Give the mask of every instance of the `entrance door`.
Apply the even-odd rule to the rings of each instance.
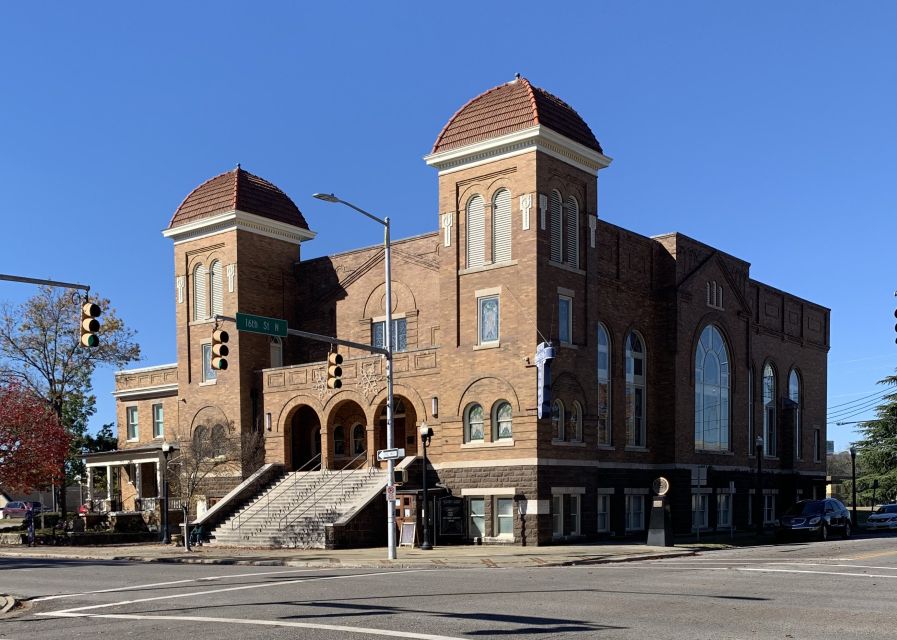
[[[296,411],[291,421],[290,434],[290,453],[289,466],[290,470],[311,470],[320,468],[321,440],[321,433],[320,422],[315,411],[309,407],[303,406]],[[310,464],[315,458],[317,463]]]

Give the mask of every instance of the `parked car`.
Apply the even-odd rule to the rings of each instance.
[[[44,509],[42,503],[34,501],[10,501],[2,510],[2,518],[24,518],[27,508],[27,504],[31,505],[33,515],[39,515]]]
[[[879,505],[875,510],[867,519],[866,524],[866,528],[870,530],[897,530],[897,504],[887,504],[885,505]]]
[[[25,518],[26,506],[25,502],[19,501],[9,501],[2,509],[2,518]]]
[[[851,535],[851,516],[849,510],[838,499],[826,499],[822,500],[803,500],[796,503],[785,512],[776,522],[776,536],[781,538],[792,535],[808,535],[823,540],[828,539],[833,531],[838,531],[846,538]]]

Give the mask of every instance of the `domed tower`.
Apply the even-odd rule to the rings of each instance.
[[[544,506],[552,501],[552,482],[537,461],[542,458],[568,458],[583,452],[582,443],[565,441],[549,411],[536,409],[548,407],[548,393],[540,394],[534,358],[538,344],[550,341],[556,348],[550,389],[556,391],[579,371],[594,371],[594,350],[581,348],[587,342],[586,311],[589,294],[589,272],[594,273],[597,219],[597,172],[611,163],[586,122],[565,102],[519,76],[470,100],[446,123],[425,161],[439,171],[440,285],[440,370],[457,391],[448,403],[458,414],[440,416],[442,435],[458,447],[443,446],[440,475],[453,489],[474,497],[484,481],[529,501],[529,516],[540,540],[551,540],[550,511]],[[463,470],[479,460],[490,478],[470,479]]]
[[[215,322],[215,315],[233,317],[237,312],[281,318],[295,324],[295,307],[289,303],[297,297],[297,284],[293,274],[301,243],[315,237],[294,202],[275,185],[240,168],[213,177],[194,189],[178,207],[163,235],[174,240],[176,315],[179,385],[178,437],[191,437],[198,426],[233,425],[237,434],[260,428],[260,381],[257,370],[281,365],[284,345],[277,338],[237,332],[232,321]],[[229,333],[228,370],[216,371],[211,366],[212,332],[218,326]]]
[[[541,335],[557,343],[576,342],[576,336],[559,327],[556,319],[542,316],[557,307],[549,283],[584,295],[585,274],[593,247],[597,208],[597,172],[610,164],[592,130],[570,105],[519,76],[470,100],[446,123],[425,161],[439,170],[439,222],[443,251],[443,300],[458,311],[444,316],[443,343],[458,346],[482,341],[492,336],[476,336],[476,326],[454,320],[465,315],[461,308],[480,289],[507,285],[516,299],[501,300],[501,320],[519,323],[500,330],[501,336],[520,336],[530,354]],[[539,298],[534,297],[538,282]]]

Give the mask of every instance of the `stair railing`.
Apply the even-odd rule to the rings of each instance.
[[[321,454],[319,453],[304,464],[292,474],[291,483],[286,479],[266,493],[264,503],[262,500],[258,500],[250,505],[239,513],[231,521],[231,530],[237,530],[242,526],[244,519],[261,512],[264,512],[266,517],[270,517],[270,513],[272,498],[277,498],[289,491],[295,488],[295,486],[301,479],[301,473],[312,470],[321,463]]]
[[[310,504],[306,505],[299,513],[294,515],[308,500],[302,500],[281,516],[279,526],[281,530],[291,526],[317,505],[323,499],[342,488],[348,479],[357,478],[355,472],[359,470],[356,466],[359,462],[366,461],[366,451],[363,451],[354,458],[341,469],[335,472],[326,481],[315,486],[308,498],[312,499]],[[362,474],[364,478],[368,478],[372,475],[372,470],[368,467]],[[350,490],[354,493],[364,482],[363,478],[357,485]]]

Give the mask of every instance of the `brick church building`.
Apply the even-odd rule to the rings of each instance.
[[[120,495],[126,501],[157,494],[160,442],[219,424],[263,436],[264,462],[289,469],[378,465],[373,454],[385,445],[386,383],[383,357],[343,346],[343,387],[332,391],[324,382],[328,345],[294,337],[280,338],[241,332],[214,317],[246,313],[285,319],[292,328],[383,346],[386,304],[392,305],[396,442],[409,456],[398,465],[420,470],[418,427],[424,422],[435,431],[428,452],[437,495],[461,499],[464,541],[528,543],[645,536],[653,480],[666,476],[676,533],[755,527],[758,512],[767,523],[797,499],[824,496],[826,365],[829,342],[829,309],[750,278],[750,263],[678,233],[647,237],[602,220],[598,200],[598,174],[612,163],[586,122],[564,101],[520,77],[471,99],[446,123],[425,160],[438,173],[439,209],[432,212],[434,232],[392,242],[392,300],[386,301],[382,245],[304,260],[301,245],[316,236],[293,200],[273,184],[239,167],[200,184],[177,208],[164,234],[174,246],[177,363],[123,371],[116,375],[120,451],[90,464],[142,476]],[[218,325],[230,331],[229,369],[217,372],[210,367],[212,330]],[[214,502],[255,469],[237,464],[206,487],[205,498]],[[403,489],[410,493],[419,485],[413,472]],[[758,486],[757,451],[764,469]]]

